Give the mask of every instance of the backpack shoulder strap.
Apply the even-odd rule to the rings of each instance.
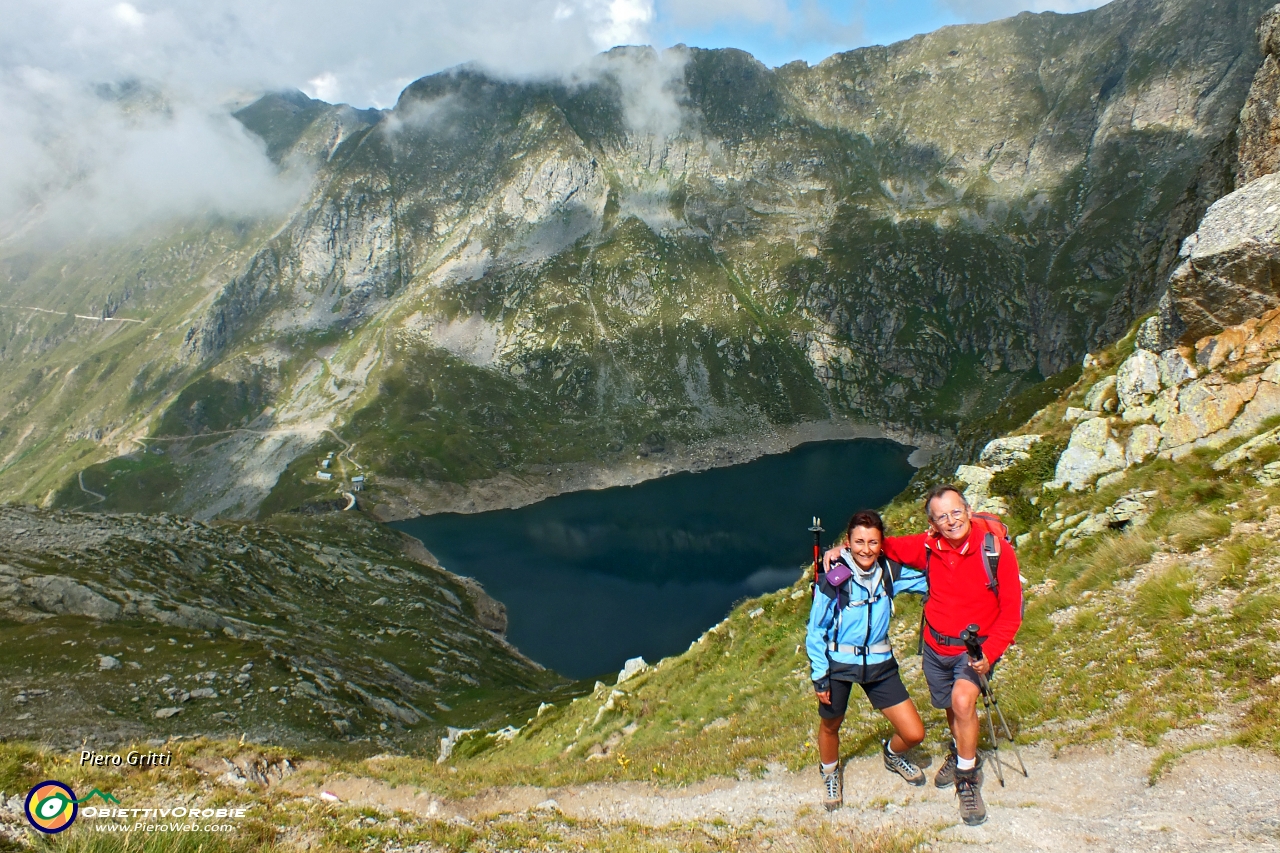
[[[881,575],[882,585],[886,594],[892,599],[894,596],[894,585],[900,576],[902,567],[900,563],[884,558],[881,564]]]
[[[997,595],[999,586],[997,572],[1000,554],[999,545],[996,535],[991,532],[987,532],[984,537],[983,544],[984,568],[986,572],[988,588]]]

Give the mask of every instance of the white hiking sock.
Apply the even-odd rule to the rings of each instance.
[[[973,770],[977,762],[976,756],[972,758],[966,758],[957,756],[957,769],[962,771]]]
[[[838,759],[837,762],[833,762],[829,764],[823,763],[820,764],[820,769],[823,774],[829,774],[835,771],[838,766]]]
[[[892,755],[898,756],[902,754],[897,752],[893,750],[891,744],[891,740],[886,740],[884,743],[885,748],[888,753]]]

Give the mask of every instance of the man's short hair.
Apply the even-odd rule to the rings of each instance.
[[[931,517],[929,508],[932,501],[946,493],[951,492],[958,496],[967,508],[968,504],[961,489],[955,485],[950,483],[943,483],[934,486],[929,490],[924,499],[924,510],[926,517]]]

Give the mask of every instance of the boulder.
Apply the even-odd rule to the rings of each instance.
[[[983,449],[979,457],[979,465],[995,473],[1005,470],[1018,462],[1029,458],[1029,449],[1041,440],[1042,436],[1038,434],[1028,434],[1028,435],[1012,436],[996,439],[988,443]]]
[[[1054,481],[1046,485],[1050,488],[1069,487],[1073,490],[1080,490],[1092,483],[1101,475],[1123,469],[1125,465],[1125,451],[1122,445],[1112,436],[1108,419],[1099,417],[1083,421],[1073,429],[1068,445],[1058,460]]]
[[[955,472],[956,484],[964,487],[964,497],[971,507],[976,507],[988,497],[990,484],[995,472],[981,466],[965,465],[960,465]]]
[[[1143,424],[1134,428],[1125,446],[1125,463],[1127,467],[1142,463],[1156,454],[1159,448],[1162,437],[1159,427],[1148,424]]]
[[[98,662],[99,671],[115,670],[121,668],[121,662],[113,656],[107,655],[100,655]]]
[[[1168,297],[1174,311],[1185,328],[1181,339],[1189,343],[1280,306],[1280,178],[1278,174],[1269,174],[1254,180],[1222,198],[1209,207],[1196,232],[1185,240],[1179,254],[1182,260],[1168,280]]]
[[[634,676],[648,670],[649,666],[642,656],[626,660],[623,668],[619,673],[616,683],[620,684]]]
[[[1158,371],[1160,386],[1166,389],[1179,387],[1187,382],[1198,378],[1198,373],[1179,349],[1172,348],[1160,353],[1158,364]]]
[[[1100,380],[1087,392],[1084,401],[1086,410],[1094,412],[1115,411],[1118,400],[1116,389],[1117,385],[1117,377],[1112,374]]]
[[[1120,365],[1115,378],[1115,390],[1123,409],[1137,408],[1145,405],[1149,398],[1158,393],[1161,388],[1159,369],[1160,358],[1148,350],[1138,349]]]
[[[60,575],[43,575],[25,578],[23,582],[25,589],[22,596],[31,606],[48,613],[81,615],[103,620],[112,620],[118,618],[122,607],[74,580]]]
[[[1213,468],[1220,471],[1225,470],[1246,459],[1251,459],[1256,451],[1268,446],[1280,443],[1280,426],[1259,434],[1250,439],[1236,449],[1225,454],[1213,463]]]

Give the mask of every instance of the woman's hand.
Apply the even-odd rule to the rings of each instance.
[[[826,705],[831,705],[830,689],[822,691],[815,691],[815,695],[820,703]]]
[[[834,546],[826,551],[823,556],[823,568],[824,572],[830,570],[831,562],[839,557],[841,552],[841,546]]]

